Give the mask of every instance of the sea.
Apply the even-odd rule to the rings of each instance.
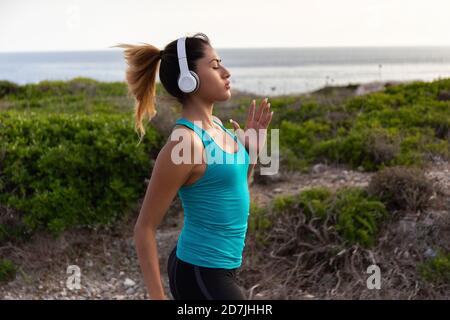
[[[450,47],[436,47],[337,47],[273,48],[214,48],[221,58],[223,65],[229,69],[232,89],[263,95],[280,95],[310,92],[329,85],[337,85],[360,84],[381,81],[412,81],[416,80],[429,81],[450,77]],[[106,50],[92,51],[17,52],[0,52],[0,80],[8,80],[19,84],[34,83],[44,80],[67,80],[77,77],[87,77],[102,81],[125,81],[126,64],[121,50],[115,48]]]

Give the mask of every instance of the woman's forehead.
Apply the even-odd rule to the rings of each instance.
[[[208,62],[209,62],[213,59],[220,59],[219,55],[217,53],[212,47],[208,46],[207,46],[205,50],[205,55],[204,59]]]

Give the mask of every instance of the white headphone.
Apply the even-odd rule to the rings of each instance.
[[[186,37],[180,37],[177,42],[177,51],[179,63],[180,70],[180,74],[178,78],[178,86],[180,90],[186,93],[191,93],[196,91],[199,87],[200,81],[198,76],[195,72],[191,71],[188,67],[186,51],[185,46]]]

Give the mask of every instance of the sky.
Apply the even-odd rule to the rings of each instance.
[[[0,0],[0,52],[82,50],[102,50],[118,43],[149,43],[162,48],[168,43],[182,36],[202,32],[208,35],[214,48],[322,47],[365,46],[450,46],[450,21],[448,17],[450,10],[450,0],[232,0],[223,1],[207,0],[169,0],[163,1],[145,0],[110,1],[102,0]]]

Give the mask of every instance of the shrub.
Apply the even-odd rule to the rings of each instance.
[[[446,284],[450,283],[450,252],[446,252],[442,250],[438,250],[437,255],[433,258],[425,261],[418,264],[417,268],[422,277],[426,280],[437,283],[442,284]]]
[[[72,226],[86,226],[111,223],[120,215],[124,214],[134,205],[145,188],[145,179],[151,171],[152,160],[161,148],[161,136],[151,127],[141,145],[137,146],[138,138],[134,131],[133,118],[118,114],[95,114],[91,115],[71,114],[55,114],[4,112],[0,115],[0,138],[2,142],[3,158],[0,169],[0,203],[9,206],[21,213],[21,219],[29,233],[40,227],[57,234]],[[11,235],[11,230],[3,230],[3,234]]]
[[[299,193],[298,198],[299,208],[303,209],[303,210],[308,216],[312,216],[325,217],[328,212],[327,211],[330,204],[328,203],[330,199],[332,194],[328,189],[321,187],[315,187],[317,188],[312,188],[304,190],[303,192]]]
[[[6,259],[0,259],[0,282],[6,282],[10,281],[14,279],[17,271],[15,266],[10,260]]]
[[[358,243],[365,247],[370,247],[374,245],[376,236],[379,230],[379,225],[388,214],[383,203],[374,198],[369,197],[365,189],[357,188],[351,188],[347,187],[340,190],[336,193],[333,208],[337,215],[337,223],[336,230],[350,243]]]
[[[411,167],[397,166],[395,167],[385,168],[374,175],[369,183],[368,190],[369,194],[375,196],[383,201],[390,210],[411,210],[415,211],[425,209],[429,204],[430,198],[433,192],[433,185],[426,177],[423,171],[417,168]]]
[[[263,245],[267,244],[264,235],[266,231],[271,227],[271,222],[267,215],[267,210],[264,208],[259,206],[255,203],[251,202],[250,207],[249,219],[248,226],[248,231],[254,236],[255,240],[258,245]]]
[[[274,220],[281,216],[289,216],[289,221],[298,220],[298,215],[304,214],[307,220],[318,219],[322,222],[326,220],[336,221],[334,227],[343,238],[347,242],[351,244],[357,243],[368,248],[373,245],[381,223],[387,214],[384,204],[367,194],[366,190],[359,188],[343,188],[334,193],[322,187],[317,187],[301,191],[298,195],[280,195],[274,198],[270,206],[271,210],[270,218]]]
[[[0,98],[2,98],[7,95],[12,94],[17,92],[19,87],[18,85],[12,82],[4,80],[1,80],[0,83]]]
[[[349,99],[339,105],[311,102],[304,103],[297,107],[286,106],[286,110],[280,110],[277,119],[281,119],[279,125],[281,146],[291,150],[291,152],[284,151],[286,162],[292,169],[308,166],[316,162],[332,162],[336,164],[346,164],[354,168],[362,166],[365,170],[374,171],[384,167],[397,165],[418,166],[436,158],[450,159],[450,106],[448,100],[442,99],[442,92],[450,90],[450,79],[426,83],[416,82],[408,84],[388,87],[384,92],[378,92]]]

